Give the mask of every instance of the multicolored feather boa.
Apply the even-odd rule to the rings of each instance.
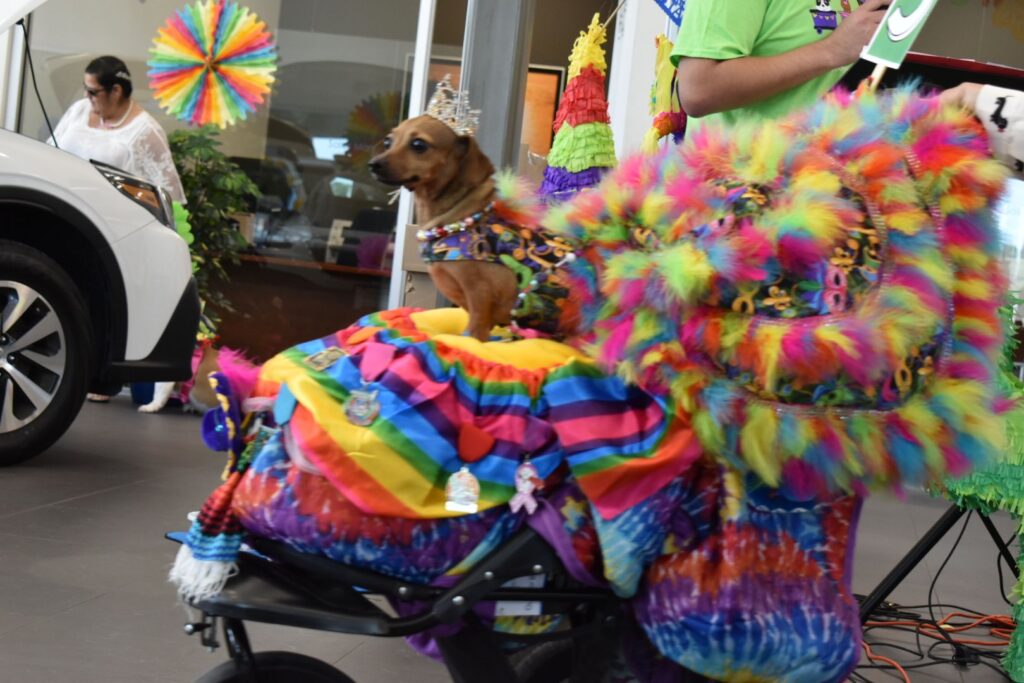
[[[578,295],[584,300],[584,329],[594,330],[582,346],[608,369],[656,394],[672,396],[679,414],[689,416],[703,448],[728,466],[755,473],[766,483],[803,499],[836,491],[863,492],[935,481],[993,459],[1003,448],[1005,402],[994,381],[1003,336],[998,313],[1005,287],[996,255],[998,236],[989,211],[1003,184],[1007,169],[990,158],[983,129],[967,112],[946,108],[908,88],[878,94],[838,94],[787,120],[723,129],[707,127],[679,148],[627,160],[594,191],[554,210],[545,225],[580,242],[579,259],[570,269]]]

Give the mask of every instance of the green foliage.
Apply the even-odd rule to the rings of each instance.
[[[1004,341],[1003,352],[1000,365],[1002,371],[1001,378],[1002,387],[1011,397],[1024,397],[1024,384],[1020,381],[1014,362],[1020,342],[1019,335],[1020,327],[1016,321],[1016,313],[1024,300],[1011,293],[1007,294],[1006,301],[1000,309],[1000,315],[1004,330]]]
[[[217,286],[228,279],[225,264],[238,264],[238,254],[246,244],[231,215],[249,210],[252,200],[259,196],[259,190],[243,171],[218,149],[220,145],[215,126],[205,126],[200,128],[179,130],[169,134],[169,144],[187,201],[188,219],[194,240],[190,247],[201,299],[221,310],[232,310],[229,302]]]

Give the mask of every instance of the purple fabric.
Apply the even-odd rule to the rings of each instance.
[[[568,199],[577,191],[597,185],[603,176],[609,169],[597,167],[591,168],[575,173],[569,171],[563,168],[548,166],[545,171],[544,178],[540,191],[542,196],[558,199]]]
[[[555,551],[568,573],[576,580],[585,585],[595,587],[604,587],[608,585],[591,575],[582,564],[573,547],[572,542],[565,527],[563,519],[555,505],[547,499],[539,499],[539,509],[527,519],[527,524],[543,538]]]

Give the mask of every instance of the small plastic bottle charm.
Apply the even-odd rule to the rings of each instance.
[[[377,399],[378,390],[369,391],[353,389],[346,401],[344,409],[346,416],[351,423],[357,426],[366,427],[371,426],[379,415],[381,406]]]
[[[516,493],[510,501],[510,509],[514,513],[525,507],[527,514],[532,514],[536,511],[538,504],[534,496],[534,491],[542,489],[543,483],[535,466],[529,461],[525,461],[518,466],[515,472],[515,483]]]
[[[480,486],[478,481],[465,465],[449,477],[446,487],[446,501],[445,508],[449,511],[471,514],[478,512],[478,504],[480,493]]]

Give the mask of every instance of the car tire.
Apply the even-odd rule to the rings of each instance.
[[[87,307],[75,283],[55,261],[40,251],[16,242],[0,239],[0,466],[16,464],[36,456],[55,442],[70,426],[83,404],[90,374],[93,343]]]

